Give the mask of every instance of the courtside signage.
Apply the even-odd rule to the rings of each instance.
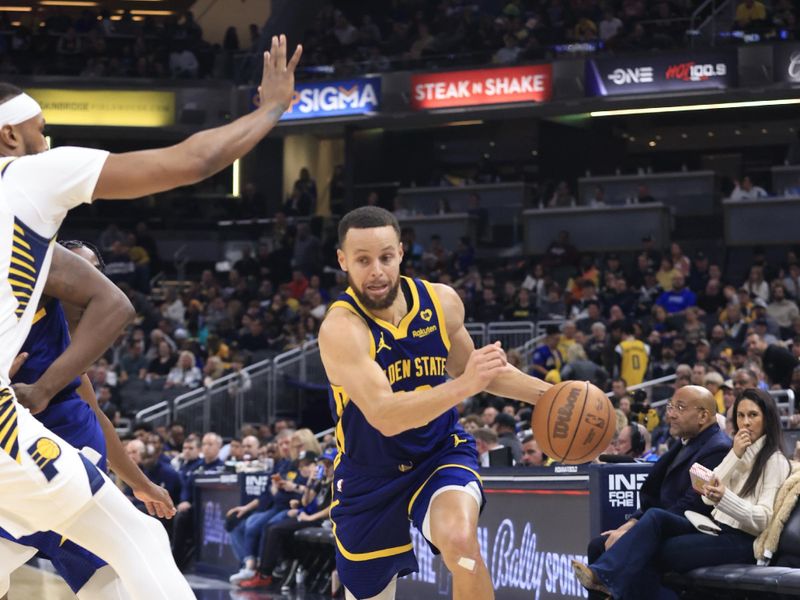
[[[773,68],[775,80],[779,82],[796,83],[800,83],[800,44],[776,44],[774,47],[774,57]]]
[[[161,127],[175,125],[175,93],[163,91],[80,90],[32,88],[25,91],[42,106],[43,115],[49,125],[109,126],[132,127]]]
[[[552,66],[548,64],[517,67],[422,74],[411,76],[412,88],[411,105],[414,110],[426,110],[443,108],[526,102],[543,102],[549,100],[552,94]]]
[[[347,80],[304,83],[296,83],[296,90],[288,110],[282,116],[281,121],[361,115],[377,112],[380,108],[381,90],[381,77],[370,77]],[[254,96],[254,105],[258,100],[257,92]]]
[[[735,85],[737,64],[735,54],[716,52],[715,53],[669,54],[650,55],[637,57],[617,57],[590,59],[586,60],[586,88],[588,96],[612,96],[706,89],[724,89]]]

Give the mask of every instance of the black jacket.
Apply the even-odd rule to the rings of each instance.
[[[683,446],[680,442],[676,444],[656,462],[642,486],[640,492],[641,509],[630,517],[638,520],[647,509],[655,507],[663,509],[682,516],[687,509],[709,515],[712,508],[702,503],[701,496],[692,488],[689,473],[690,468],[696,461],[709,469],[715,469],[729,451],[732,445],[730,438],[715,423],[688,442],[686,451],[675,461]]]

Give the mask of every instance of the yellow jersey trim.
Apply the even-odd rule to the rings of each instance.
[[[4,175],[7,168],[15,161],[17,157],[8,160],[4,163],[0,164],[0,176]]]
[[[349,295],[364,313],[372,320],[381,327],[389,331],[395,339],[399,339],[407,337],[409,325],[416,316],[419,311],[419,297],[417,287],[413,280],[405,276],[400,277],[406,281],[410,289],[412,298],[412,305],[406,315],[401,319],[400,323],[396,326],[374,315],[367,309],[363,305],[352,290],[352,288],[348,288],[345,293]]]
[[[482,480],[479,474],[474,470],[466,466],[459,464],[445,464],[437,467],[419,488],[414,493],[408,505],[407,511],[410,518],[414,503],[421,492],[435,474],[439,471],[446,468],[460,468],[466,470],[475,475],[475,476],[482,485]]]
[[[332,532],[338,548],[341,554],[348,560],[356,562],[360,562],[378,559],[397,555],[412,551],[413,547],[411,543],[401,546],[392,547],[368,552],[358,553],[354,553],[349,551],[343,546],[336,533],[337,529],[336,523],[331,516],[332,528]],[[338,500],[331,503],[331,511],[339,504]]]
[[[15,253],[25,258],[31,262],[35,262],[35,261],[34,257],[20,248],[16,246],[12,246],[12,253]]]
[[[35,283],[36,282],[36,278],[18,269],[9,266],[9,274],[10,274],[26,279]]]
[[[9,278],[8,281],[12,286],[19,287],[30,290],[32,292],[34,291],[33,287],[25,283],[15,280]]]
[[[10,260],[11,263],[22,267],[30,271],[35,274],[36,274],[35,268],[28,263],[21,260],[11,255]],[[17,225],[14,226],[17,227]]]
[[[335,437],[339,452],[336,459],[334,461],[334,469],[338,464],[338,458],[345,453],[345,440],[342,419],[343,411],[349,400],[346,393],[343,388],[332,384],[331,387],[334,397],[336,407],[336,411],[338,419],[335,429]]]
[[[43,307],[37,311],[34,316],[32,323],[32,325],[36,324],[38,321],[45,317],[47,313],[45,307]]]
[[[440,334],[442,341],[449,353],[451,345],[446,325],[445,317],[443,309],[438,296],[433,286],[430,282],[423,280],[422,282],[431,298],[439,322]]]
[[[18,430],[16,406],[14,399],[7,389],[3,389],[0,395],[0,449],[9,455],[17,464],[22,464],[22,460],[18,442]]]
[[[27,250],[31,250],[31,246],[25,241],[18,236],[16,235],[12,235],[12,240]]]
[[[349,303],[342,300],[338,300],[331,304],[327,311],[329,311],[335,308],[343,308],[349,311],[363,320],[365,318]],[[374,337],[371,331],[368,331],[370,343],[370,357],[373,361],[377,353]]]

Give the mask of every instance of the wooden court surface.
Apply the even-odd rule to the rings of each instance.
[[[76,597],[60,577],[49,571],[26,565],[14,572],[11,578],[11,589],[9,595],[9,600],[76,600]],[[275,591],[241,591],[231,587],[227,582],[189,575],[187,578],[198,600],[329,600],[327,597],[301,591],[285,594]]]

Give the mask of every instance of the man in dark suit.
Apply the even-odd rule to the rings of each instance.
[[[602,553],[612,547],[627,531],[631,529],[649,508],[660,508],[682,516],[687,509],[709,515],[712,507],[705,505],[701,500],[701,496],[692,489],[689,473],[690,466],[696,462],[710,469],[716,468],[731,448],[731,440],[717,425],[715,400],[709,391],[700,386],[690,385],[678,389],[667,406],[666,419],[669,424],[669,434],[679,441],[655,463],[639,492],[641,509],[632,515],[628,521],[616,529],[604,532],[589,543],[587,554],[589,564],[596,562]],[[596,592],[590,592],[589,598],[606,597]]]

